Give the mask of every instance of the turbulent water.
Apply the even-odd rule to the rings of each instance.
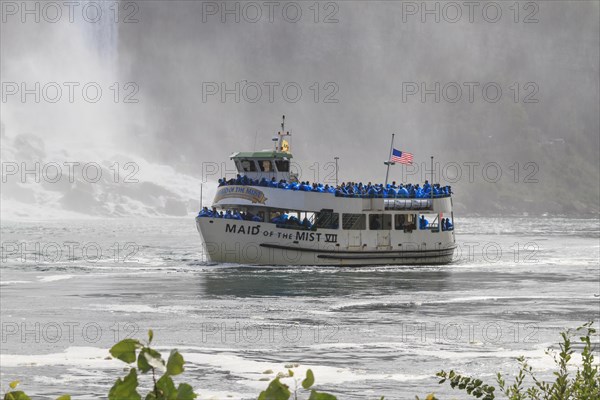
[[[542,376],[548,376],[554,363],[544,350],[556,347],[560,331],[600,317],[599,220],[511,218],[469,218],[456,221],[459,250],[454,263],[448,266],[331,268],[303,267],[269,268],[206,264],[192,218],[180,219],[121,219],[2,224],[1,307],[2,322],[1,363],[2,383],[19,378],[22,388],[40,398],[53,398],[64,392],[85,400],[104,397],[117,376],[123,375],[123,363],[109,359],[107,350],[116,340],[131,336],[144,338],[149,327],[155,331],[155,344],[163,351],[178,347],[188,363],[180,381],[191,382],[202,398],[231,399],[253,399],[275,374],[296,363],[297,377],[310,367],[315,373],[318,388],[336,393],[340,399],[388,398],[408,399],[434,391],[447,398],[452,390],[438,384],[434,374],[441,369],[455,369],[476,375],[494,384],[495,371],[514,372],[518,355],[525,355]]]

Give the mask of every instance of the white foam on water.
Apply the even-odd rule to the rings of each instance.
[[[91,347],[69,347],[61,353],[39,354],[0,354],[0,364],[4,368],[18,368],[27,366],[36,367],[58,366],[81,367],[89,367],[101,369],[119,368],[123,366],[120,360],[107,359],[110,355],[106,349]]]
[[[265,382],[259,379],[267,377],[272,380],[280,372],[287,373],[286,363],[250,360],[241,356],[228,354],[185,353],[184,358],[188,362],[200,365],[209,365],[215,369],[222,370],[242,378],[239,382],[257,389],[265,388]],[[296,377],[304,377],[309,368],[315,373],[317,384],[339,384],[351,382],[375,380],[414,381],[430,379],[431,375],[414,375],[397,373],[393,374],[375,374],[362,370],[357,370],[319,365],[307,365],[301,364],[297,367],[292,368]],[[294,383],[294,378],[282,378],[281,381],[293,387]],[[265,374],[270,369],[273,373]]]
[[[102,311],[112,312],[135,313],[149,313],[172,314],[187,314],[188,312],[198,310],[200,307],[183,305],[163,306],[153,306],[145,304],[92,304],[87,307],[82,309],[88,310],[90,309]]]
[[[71,279],[75,277],[75,275],[50,275],[48,276],[38,276],[40,282],[51,282]]]
[[[0,286],[18,285],[21,284],[29,283],[32,281],[22,280],[16,280],[12,281],[0,281]]]

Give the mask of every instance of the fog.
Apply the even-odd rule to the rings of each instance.
[[[40,21],[23,14],[18,1],[16,11],[3,3],[1,56],[3,148],[3,161],[23,162],[18,143],[41,137],[45,163],[63,157],[82,157],[81,149],[91,152],[86,159],[109,165],[116,159],[137,162],[144,182],[161,186],[178,205],[161,209],[143,215],[179,215],[195,211],[198,188],[176,189],[169,186],[173,180],[195,186],[206,181],[208,193],[225,170],[208,174],[214,164],[220,168],[232,152],[271,148],[282,117],[286,114],[286,129],[292,132],[291,150],[302,180],[332,182],[332,157],[339,157],[339,180],[383,182],[392,133],[396,134],[394,148],[414,153],[417,170],[393,165],[389,179],[416,183],[430,178],[430,155],[438,164],[433,180],[454,186],[456,211],[465,214],[505,214],[598,215],[599,209],[600,129],[599,85],[600,11],[599,2],[495,2],[477,2],[472,10],[462,2],[393,2],[389,1],[281,2],[276,5],[260,2],[137,1],[103,4],[105,18],[95,23],[82,18],[83,1],[74,11],[74,23],[68,20],[66,7],[57,23],[48,22],[54,14],[40,6]],[[55,82],[96,82],[103,88],[103,100],[93,103],[81,98],[66,101],[66,94],[55,103],[9,93],[8,83],[28,84]],[[2,199],[12,205],[26,201],[13,193],[24,184],[3,181]],[[172,168],[173,178],[153,182],[155,168]],[[127,215],[96,206],[91,215]],[[120,93],[116,102],[111,87],[116,81]],[[27,202],[36,206],[43,200],[33,195]],[[60,189],[55,206],[70,209],[60,199]],[[142,198],[147,189],[139,189],[136,195]],[[139,198],[146,208],[157,207]]]

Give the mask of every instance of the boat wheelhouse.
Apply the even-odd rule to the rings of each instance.
[[[203,239],[203,245],[209,261],[258,265],[384,265],[443,264],[451,262],[456,245],[453,224],[452,198],[450,193],[433,195],[433,186],[430,197],[411,198],[399,196],[393,187],[383,195],[365,194],[345,194],[330,186],[299,184],[298,177],[290,172],[290,155],[283,124],[274,150],[234,153],[230,157],[235,164],[238,176],[228,181],[222,180],[213,201],[212,210],[204,209],[196,219],[197,228]]]

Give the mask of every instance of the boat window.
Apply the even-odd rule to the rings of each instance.
[[[269,160],[262,160],[258,162],[259,164],[260,170],[263,172],[269,172],[273,171],[273,167],[271,161]]]
[[[370,230],[387,230],[391,229],[391,214],[369,214],[369,226]]]
[[[343,213],[342,216],[342,228],[345,230],[366,230],[366,214],[351,214]]]
[[[289,172],[289,161],[285,160],[276,160],[275,162],[278,172]]]
[[[409,230],[416,229],[415,222],[416,218],[414,214],[396,214],[394,217],[394,226],[396,230]]]
[[[328,211],[321,211],[316,214],[316,218],[315,225],[317,228],[334,229],[338,229],[339,225],[339,213],[335,213]]]
[[[257,171],[256,166],[254,160],[242,160],[241,163],[242,168],[243,172],[255,172]]]

